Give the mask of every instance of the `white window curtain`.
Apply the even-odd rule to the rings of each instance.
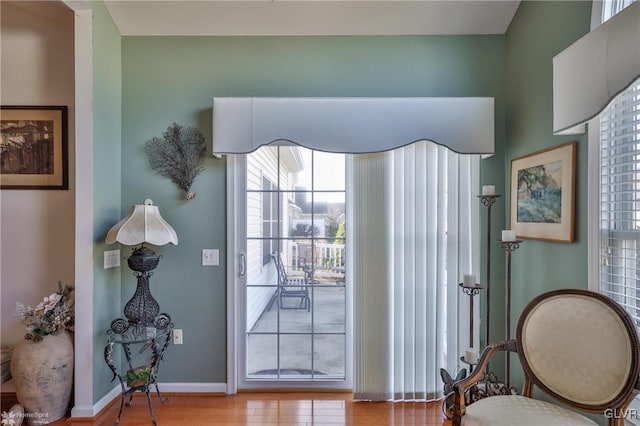
[[[618,97],[600,114],[599,151],[600,162],[599,169],[600,182],[599,205],[599,248],[598,252],[599,278],[599,290],[621,304],[634,318],[638,327],[640,323],[640,127],[640,79]]]
[[[353,205],[355,221],[353,230],[354,254],[354,398],[361,400],[422,400],[440,398],[443,386],[439,374],[440,367],[454,372],[460,364],[460,355],[469,344],[469,296],[461,297],[458,285],[464,274],[479,274],[479,204],[478,200],[479,156],[457,154],[432,142],[422,141],[388,153],[353,155]]]
[[[640,297],[640,287],[636,284],[640,278],[640,267],[636,267],[636,259],[640,262],[640,219],[638,215],[640,209],[640,114],[640,78],[612,100],[599,116],[589,122],[589,264],[589,289],[602,292],[625,306],[638,322],[640,315],[638,308]],[[608,0],[593,2],[592,28],[597,28],[603,23],[630,6],[633,0]]]
[[[640,79],[636,79],[627,89],[617,95],[599,115],[589,122],[589,288],[607,295],[622,305],[630,313],[640,331]],[[632,6],[638,14],[640,4],[630,5],[635,0],[596,0],[593,4],[592,29],[621,12],[632,10]],[[640,30],[635,36],[630,32],[627,37],[640,53]],[[640,411],[640,400],[636,397],[630,404],[628,413]],[[626,422],[640,426],[640,420],[628,417]],[[640,75],[640,60],[636,68],[636,75]],[[635,23],[640,28],[640,14]]]

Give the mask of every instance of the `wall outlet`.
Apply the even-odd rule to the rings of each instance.
[[[183,330],[181,329],[174,329],[173,332],[173,344],[179,345],[183,344]]]
[[[120,265],[120,251],[121,250],[117,249],[115,250],[105,251],[104,254],[104,269],[112,268],[121,266]]]
[[[202,249],[202,266],[219,266],[219,250],[217,249]]]

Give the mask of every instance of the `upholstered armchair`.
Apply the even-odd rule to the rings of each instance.
[[[625,411],[638,389],[640,349],[638,336],[632,318],[616,302],[601,294],[584,290],[570,289],[549,292],[536,297],[524,309],[517,323],[515,340],[490,345],[483,352],[476,370],[469,377],[454,384],[455,399],[453,425],[525,426],[556,425],[561,426],[598,424],[575,410],[603,415],[611,426],[623,426]],[[466,406],[465,393],[481,380],[491,356],[504,350],[517,352],[525,375],[522,395],[504,395],[487,397]],[[534,385],[551,397],[549,402],[531,398]]]

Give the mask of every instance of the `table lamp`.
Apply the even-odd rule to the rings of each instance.
[[[147,243],[157,246],[165,245],[169,243],[177,245],[178,239],[175,230],[161,217],[158,207],[154,205],[152,200],[146,199],[143,205],[136,205],[132,206],[127,216],[109,230],[106,237],[106,244],[112,244],[118,242],[124,245],[141,246],[133,249],[131,256],[127,260],[129,266],[137,277],[137,287],[134,295],[125,305],[124,314],[128,321],[128,326],[142,327],[153,326],[155,320],[159,313],[159,304],[151,295],[149,285],[150,272],[158,265],[161,256],[143,244]]]

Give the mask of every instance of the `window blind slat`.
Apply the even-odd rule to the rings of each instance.
[[[622,305],[640,325],[640,80],[617,97],[600,115],[600,207],[599,211],[600,237],[600,291]]]

